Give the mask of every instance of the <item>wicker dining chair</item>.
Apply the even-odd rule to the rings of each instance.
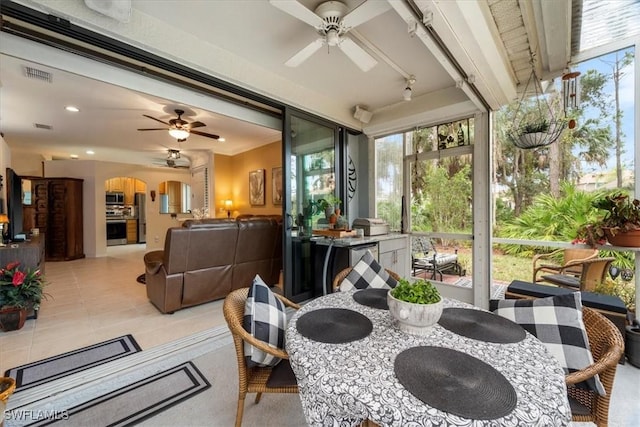
[[[605,317],[593,309],[582,307],[583,320],[594,360],[593,364],[581,370],[568,374],[565,379],[568,387],[568,392],[572,413],[572,421],[579,422],[592,422],[599,426],[608,426],[609,408],[614,379],[618,363],[624,351],[624,341],[617,327]],[[572,386],[598,374],[607,394],[602,396],[593,391]]]
[[[298,388],[294,375],[292,381],[285,381],[286,384],[270,385],[270,381],[276,375],[284,373],[284,377],[291,378],[292,372],[282,372],[291,369],[288,360],[288,355],[285,351],[271,347],[265,342],[257,339],[244,329],[243,320],[246,302],[249,288],[241,288],[229,293],[223,303],[223,313],[233,338],[236,352],[239,376],[239,392],[235,427],[241,427],[246,393],[256,393],[255,404],[259,403],[262,393],[298,393]],[[244,349],[244,341],[263,351],[279,358],[284,359],[275,367],[247,367]],[[274,294],[288,307],[298,309],[301,307],[280,295]]]
[[[578,291],[585,291],[594,292],[597,285],[604,282],[608,270],[611,263],[615,261],[615,257],[602,257],[600,258],[595,258],[579,261],[573,261],[569,262],[560,270],[558,274],[543,275],[541,279],[554,285]],[[580,266],[581,272],[577,278],[571,271],[571,267]]]
[[[353,267],[347,267],[339,272],[335,277],[332,284],[333,288],[333,292],[338,292],[340,285],[347,275],[352,271]],[[386,272],[398,282],[401,278],[398,274],[390,270],[385,268]]]
[[[560,274],[563,270],[565,274],[571,274],[578,277],[582,272],[582,266],[581,262],[590,259],[597,258],[599,253],[597,249],[587,249],[565,248],[555,250],[549,253],[537,254],[532,258],[533,280],[534,283],[543,281],[538,274]],[[562,264],[555,264],[553,260],[561,255],[562,253]]]

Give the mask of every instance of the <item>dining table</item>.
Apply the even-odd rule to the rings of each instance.
[[[317,298],[305,304],[291,317],[286,330],[286,349],[299,386],[299,392],[306,421],[311,426],[357,426],[366,420],[384,426],[567,426],[571,420],[564,371],[542,342],[511,321],[469,304],[443,297],[444,307],[439,322],[418,334],[401,331],[386,304],[386,290],[366,289],[346,292],[338,292]]]

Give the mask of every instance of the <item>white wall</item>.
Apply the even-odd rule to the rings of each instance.
[[[147,251],[164,249],[164,240],[167,228],[180,225],[178,219],[173,219],[169,214],[159,214],[159,196],[153,203],[149,194],[150,190],[155,190],[158,195],[159,183],[168,180],[173,180],[185,182],[190,184],[191,176],[189,170],[165,168],[153,168],[137,165],[94,161],[72,160],[56,160],[44,162],[45,177],[65,177],[80,178],[84,180],[83,191],[84,250],[87,257],[99,257],[106,256],[105,185],[105,180],[115,177],[122,176],[136,178],[145,182],[147,186],[146,220],[147,224]],[[182,216],[190,217],[190,215],[178,215],[179,219]]]

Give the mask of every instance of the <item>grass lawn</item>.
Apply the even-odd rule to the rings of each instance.
[[[510,255],[506,255],[499,251],[494,250],[493,257],[493,281],[497,283],[509,283],[514,280],[520,280],[530,282],[532,281],[532,260],[528,258],[518,257]],[[466,271],[466,276],[472,276],[471,253],[470,249],[464,248],[460,248],[458,251],[459,258],[458,259],[460,263]],[[444,250],[442,252],[448,252]]]

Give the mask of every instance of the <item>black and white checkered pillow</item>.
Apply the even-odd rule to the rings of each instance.
[[[286,315],[284,305],[257,274],[249,291],[245,306],[245,311],[243,321],[243,326],[251,335],[275,348],[284,350],[285,344]],[[245,356],[248,366],[276,366],[281,359],[260,350],[245,342],[244,347]]]
[[[560,363],[566,373],[571,373],[582,369],[592,364],[593,360],[586,332],[582,318],[582,311],[581,296],[579,292],[532,300],[518,299],[499,300],[494,312],[519,324],[545,344],[550,352]],[[579,386],[588,388],[602,395],[606,394],[603,385],[597,375]]]
[[[387,273],[383,267],[374,259],[370,251],[366,251],[362,258],[356,264],[351,271],[340,284],[340,291],[349,291],[355,289],[377,288],[384,289],[388,289],[393,288],[397,285],[397,281]]]

